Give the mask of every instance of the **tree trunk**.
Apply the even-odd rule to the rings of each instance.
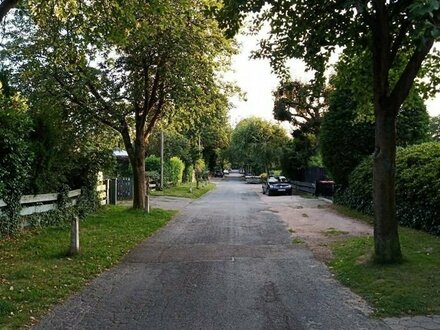
[[[144,209],[145,207],[146,184],[145,171],[145,143],[142,138],[136,138],[134,145],[134,155],[132,163],[134,184],[133,207],[135,209]]]
[[[382,104],[382,109],[377,109],[376,114],[375,141],[374,163],[373,174],[373,195],[375,219],[374,230],[375,252],[375,261],[379,263],[391,263],[400,261],[402,258],[398,233],[398,225],[396,217],[395,184],[396,133],[396,123],[397,111],[390,111]]]

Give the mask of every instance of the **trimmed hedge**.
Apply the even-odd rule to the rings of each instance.
[[[431,142],[398,149],[396,160],[396,209],[398,221],[402,225],[423,230],[440,236],[440,142]],[[367,214],[373,215],[372,190],[372,158],[368,157],[358,165],[349,177],[349,187],[335,195],[335,203],[344,205]]]

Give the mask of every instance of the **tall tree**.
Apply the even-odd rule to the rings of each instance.
[[[259,174],[263,171],[267,173],[272,169],[279,168],[282,154],[282,148],[288,140],[287,132],[278,125],[269,122],[257,117],[252,117],[241,120],[237,125],[232,133],[230,152],[231,161],[241,166],[250,168],[255,174]]]
[[[328,107],[327,101],[329,89],[318,84],[308,83],[304,83],[298,80],[282,82],[274,93],[275,99],[273,113],[275,119],[291,123],[295,130],[299,131],[303,134],[310,133],[319,136],[319,129],[321,124],[322,116]]]
[[[121,6],[119,1],[108,0],[97,2],[68,2],[65,7],[45,5],[40,7],[31,7],[30,14],[36,20],[20,19],[24,29],[17,23],[15,28],[27,31],[23,36],[10,35],[9,56],[11,63],[19,64],[17,74],[23,90],[31,93],[35,90],[46,91],[47,97],[64,98],[68,104],[73,118],[83,122],[91,121],[106,125],[121,135],[132,167],[135,186],[133,208],[145,208],[145,149],[151,132],[161,118],[179,108],[200,109],[202,104],[208,104],[223,94],[215,72],[221,69],[220,63],[231,54],[230,43],[224,38],[215,20],[206,15],[205,7],[217,4],[214,0],[145,2],[140,0],[128,0]]]
[[[237,32],[247,12],[262,12],[256,19],[257,26],[267,20],[270,25],[270,37],[261,41],[259,56],[270,57],[273,67],[277,70],[282,70],[285,60],[292,57],[303,59],[309,67],[322,74],[330,56],[336,47],[342,47],[346,53],[356,54],[362,49],[369,48],[371,52],[373,83],[373,99],[375,118],[374,176],[373,183],[375,216],[374,235],[376,261],[382,263],[401,261],[401,253],[395,207],[396,118],[400,107],[406,98],[418,74],[434,43],[440,36],[440,0],[414,1],[394,1],[376,0],[364,1],[332,0],[323,2],[291,0],[274,1],[252,0],[225,0],[225,6],[219,15],[232,34]],[[403,67],[401,71],[396,71],[396,79],[391,79],[391,71],[397,67]],[[401,60],[406,59],[402,66]]]

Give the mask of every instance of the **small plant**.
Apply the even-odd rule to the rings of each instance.
[[[305,241],[299,238],[296,238],[292,240],[292,244],[305,244]]]
[[[349,234],[349,232],[336,229],[336,228],[331,227],[324,231],[321,231],[322,234],[327,237],[331,237],[345,235]]]

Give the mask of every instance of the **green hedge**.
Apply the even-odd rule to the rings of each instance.
[[[431,142],[398,149],[396,161],[396,188],[397,218],[402,225],[440,235],[440,142]],[[373,214],[372,193],[372,158],[368,157],[356,167],[349,177],[349,187],[343,191],[339,191],[335,197],[335,203],[344,205],[368,214]]]

